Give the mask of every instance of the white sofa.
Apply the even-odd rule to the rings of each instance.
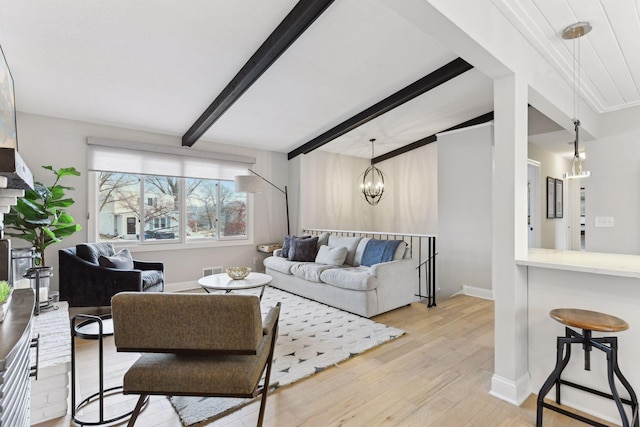
[[[328,236],[328,248],[347,247],[346,262],[341,266],[311,262],[292,261],[280,256],[280,249],[264,260],[267,274],[273,277],[271,286],[368,318],[411,303],[418,300],[416,296],[418,289],[417,261],[413,260],[405,242],[401,242],[394,254],[392,261],[374,264],[369,267],[360,264],[369,238],[354,237]]]

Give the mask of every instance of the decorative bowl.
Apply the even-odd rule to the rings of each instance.
[[[226,269],[226,272],[229,277],[234,280],[241,280],[247,277],[251,272],[251,268],[247,267],[230,267]]]

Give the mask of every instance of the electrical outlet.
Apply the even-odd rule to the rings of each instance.
[[[259,257],[254,257],[253,259],[253,263],[254,265],[258,265],[259,259]]]

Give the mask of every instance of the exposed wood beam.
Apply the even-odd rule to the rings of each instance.
[[[408,152],[434,142],[437,140],[437,133],[429,136],[379,156],[375,157],[370,161],[372,165]],[[444,130],[438,133],[450,131],[488,122],[494,119],[494,114],[492,111]]]
[[[288,155],[289,160],[301,154],[306,154],[326,144],[336,138],[391,110],[420,95],[448,81],[473,68],[474,67],[461,58],[457,58],[449,63],[361,112],[341,123],[329,130],[292,151]]]
[[[183,136],[182,141],[182,146],[192,146],[242,95],[333,2],[335,0],[300,0],[296,5],[230,82]]]

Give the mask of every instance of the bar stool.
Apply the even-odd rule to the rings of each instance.
[[[623,427],[638,426],[638,401],[635,393],[628,381],[622,374],[618,366],[617,355],[617,337],[606,337],[592,338],[592,332],[615,332],[627,330],[629,326],[624,320],[617,317],[602,313],[586,310],[565,308],[551,310],[550,316],[557,321],[565,325],[565,336],[557,337],[557,358],[555,368],[541,388],[537,400],[537,412],[536,427],[542,427],[543,409],[546,408],[594,426],[607,427],[598,422],[570,412],[556,406],[544,402],[544,398],[555,384],[556,404],[561,405],[560,386],[564,385],[611,399],[615,402],[621,417]],[[571,344],[582,344],[584,351],[585,370],[590,370],[590,353],[592,348],[598,349],[607,354],[607,372],[611,395],[585,386],[561,379],[561,375],[568,363],[571,356]],[[629,394],[630,399],[621,398],[616,389],[614,373]],[[624,409],[623,404],[630,405],[632,410],[632,418],[631,425]],[[582,328],[582,334],[575,331],[569,327]]]

